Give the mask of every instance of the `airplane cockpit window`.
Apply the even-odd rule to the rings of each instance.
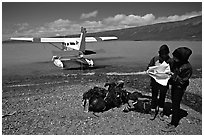
[[[69,43],[65,43],[67,44],[68,47],[69,45]]]
[[[74,42],[70,42],[70,45],[75,45],[75,43]]]

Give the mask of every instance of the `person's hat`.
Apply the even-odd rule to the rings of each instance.
[[[159,50],[159,53],[160,55],[169,54],[169,50],[168,46],[164,44],[164,45],[161,46]]]
[[[181,61],[188,61],[189,58],[192,53],[192,50],[186,47],[180,47],[176,49],[175,49],[173,53],[172,54],[173,56],[177,58]]]

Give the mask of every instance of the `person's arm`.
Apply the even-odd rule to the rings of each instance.
[[[154,60],[155,57],[151,59],[149,64],[148,65],[148,66],[146,70],[148,70],[150,66],[154,66],[155,64],[155,60],[154,62],[155,58]]]
[[[179,71],[180,70],[175,71],[175,72],[172,77],[173,82],[176,84],[178,84],[182,86],[188,82],[192,74],[192,70],[191,66],[185,65],[187,66],[185,66]]]

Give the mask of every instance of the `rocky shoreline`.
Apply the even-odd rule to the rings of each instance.
[[[122,112],[123,107],[108,111],[103,113],[99,113],[97,117],[90,113],[84,113],[82,107],[82,94],[89,89],[95,86],[103,86],[105,82],[121,80],[125,81],[125,88],[130,91],[139,91],[145,94],[150,94],[149,87],[149,77],[146,75],[106,75],[103,73],[99,73],[84,71],[86,72],[73,74],[73,73],[58,75],[53,75],[26,77],[26,76],[15,78],[4,79],[2,86],[3,91],[2,94],[2,115],[4,116],[2,119],[2,134],[7,135],[31,135],[39,134],[46,135],[50,134],[59,135],[106,135],[146,135],[163,134],[161,135],[170,134],[181,134],[202,135],[202,77],[194,77],[190,80],[190,84],[185,94],[182,106],[187,109],[188,115],[182,119],[180,124],[178,127],[177,132],[167,133],[162,132],[161,128],[166,124],[158,119],[151,121],[149,119],[149,115],[137,112],[132,112],[126,113]],[[167,99],[169,102],[170,96],[168,92]]]

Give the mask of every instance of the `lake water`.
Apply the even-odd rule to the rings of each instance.
[[[95,65],[99,66],[103,65],[108,67],[119,66],[117,67],[123,66],[124,68],[127,66],[131,66],[136,68],[135,71],[139,68],[146,67],[152,57],[158,54],[158,49],[162,44],[166,44],[169,46],[171,53],[178,47],[185,46],[190,48],[194,52],[190,58],[190,62],[194,68],[201,69],[202,67],[202,41],[106,41],[108,42],[87,43],[87,49],[96,51],[97,54],[86,57],[94,59]],[[31,75],[51,73],[57,73],[62,70],[54,66],[51,61],[52,55],[52,51],[57,49],[48,44],[33,43],[29,43],[3,43],[2,50],[2,76],[13,75]],[[98,69],[103,69],[102,67]]]

